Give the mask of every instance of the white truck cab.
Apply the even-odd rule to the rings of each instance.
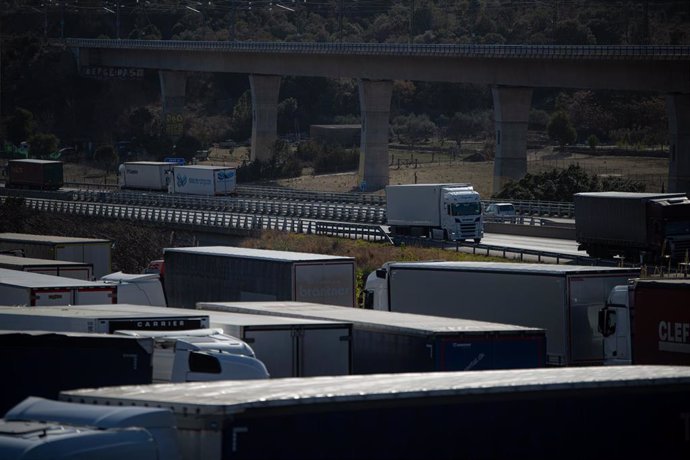
[[[117,303],[121,303],[139,305],[147,305],[165,307],[167,306],[165,295],[159,274],[127,274],[120,271],[103,276],[100,280],[117,286]]]
[[[222,329],[206,329],[171,331],[115,331],[116,334],[138,337],[149,337],[154,339],[153,370],[153,383],[228,380],[248,380],[269,378],[269,374],[264,364],[256,358],[253,349],[244,341],[223,333]]]
[[[626,365],[632,363],[631,348],[631,340],[629,293],[629,285],[620,285],[614,287],[610,293],[605,307],[599,311],[598,324],[598,329],[604,337],[603,341],[604,353],[604,364],[609,365]]]
[[[458,240],[471,239],[478,243],[483,236],[483,231],[481,205],[480,195],[470,186],[464,187],[447,187],[443,189],[443,205],[442,209],[446,209],[446,213],[442,213],[442,228],[445,232],[446,239],[454,241]]]

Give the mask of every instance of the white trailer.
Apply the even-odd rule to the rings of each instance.
[[[236,185],[236,169],[234,168],[219,166],[197,165],[176,165],[173,169],[173,193],[180,194],[207,195],[211,196],[216,195],[227,195],[235,192]]]
[[[0,269],[0,305],[21,305],[33,307],[40,306],[56,306],[117,303],[117,287],[103,282],[82,280],[22,271],[6,269]]]
[[[369,275],[365,286],[366,306],[374,309],[498,322],[545,329],[547,340],[547,365],[604,365],[603,335],[598,331],[597,322],[599,310],[605,306],[611,288],[639,277],[640,268],[628,268],[483,262],[391,262]]]
[[[478,244],[483,236],[483,220],[480,196],[470,184],[404,184],[386,186],[386,207],[387,223],[392,236],[424,236],[436,239],[459,240],[471,239]]]
[[[120,188],[125,189],[134,189],[156,191],[168,191],[168,186],[171,180],[171,175],[174,164],[167,162],[137,161],[139,162],[126,162],[120,165],[119,170],[119,180]]]
[[[111,267],[111,251],[112,241],[103,239],[72,237],[18,233],[0,233],[0,251],[19,251],[26,257],[88,263],[93,266],[93,276],[98,278],[112,272]]]
[[[85,263],[26,257],[22,257],[0,254],[0,268],[23,271],[28,272],[84,280],[93,280],[93,264]]]
[[[100,278],[106,283],[117,287],[117,297],[118,303],[158,306],[163,307],[167,306],[164,292],[159,274],[129,274],[121,272],[116,272]]]

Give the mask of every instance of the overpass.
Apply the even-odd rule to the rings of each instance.
[[[253,117],[251,148],[252,158],[266,159],[277,134],[277,104],[282,75],[340,78],[354,78],[358,80],[362,124],[360,170],[369,190],[379,189],[388,184],[388,138],[390,105],[393,80],[431,81],[484,84],[492,88],[496,137],[496,150],[494,170],[494,190],[498,192],[507,181],[520,179],[526,172],[526,133],[533,88],[543,87],[657,92],[666,96],[669,121],[670,149],[668,191],[690,192],[690,46],[445,45],[263,42],[222,42],[66,39],[66,45],[74,50],[80,66],[95,65],[159,70],[164,113],[178,113],[184,104],[186,72],[224,72],[249,74],[252,99]]]

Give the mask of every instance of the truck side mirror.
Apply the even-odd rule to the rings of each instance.
[[[598,330],[605,338],[615,333],[616,327],[616,311],[608,308],[604,308],[599,311],[598,316]]]
[[[385,268],[381,268],[376,270],[376,277],[382,279],[386,279],[387,274],[387,270]]]

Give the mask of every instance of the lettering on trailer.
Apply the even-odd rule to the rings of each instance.
[[[350,291],[348,288],[342,287],[309,287],[299,286],[299,295],[300,299],[312,298],[333,297],[339,297],[349,295]]]
[[[234,178],[236,172],[229,170],[225,171],[219,171],[216,176],[217,180],[220,182],[228,181]]]
[[[100,79],[125,79],[129,80],[134,79],[142,79],[144,75],[144,69],[135,68],[117,67],[93,66],[81,66],[81,75],[85,77]]]
[[[659,337],[658,347],[660,351],[664,351],[684,353],[690,353],[690,323],[684,323],[669,321],[660,321],[658,325],[658,339]]]
[[[109,322],[109,334],[117,330],[179,330],[202,329],[206,327],[202,319],[171,318],[167,319],[151,319],[129,320],[114,320]]]

